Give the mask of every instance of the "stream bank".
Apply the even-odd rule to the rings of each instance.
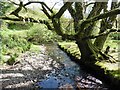
[[[72,42],[64,43],[65,42],[61,43],[58,44],[59,48],[60,48],[68,54],[68,56],[70,56],[72,60],[76,62],[76,63],[80,63],[79,64],[83,70],[84,70],[94,75],[96,75],[94,76],[98,78],[109,85],[109,90],[119,90],[120,88],[120,80],[119,76],[118,77],[115,77],[115,74],[118,74],[119,75],[120,74],[119,71],[119,69],[117,71],[113,76],[110,72],[110,70],[106,70],[106,68],[101,66],[102,65],[95,64],[97,63],[84,62],[80,61],[80,52],[78,52],[78,50],[77,46],[74,42],[70,43]],[[115,66],[115,68],[119,68],[118,65],[119,65],[119,61],[117,64],[113,64],[112,66],[116,65]],[[108,64],[110,65],[112,64]]]
[[[18,60],[21,62],[13,66],[1,66],[0,70],[3,72],[0,75],[0,83],[2,83],[2,85],[1,85],[3,90],[44,90],[49,89],[54,90],[52,89],[59,90],[57,89],[63,90],[61,89],[67,88],[67,89],[71,88],[74,90],[77,88],[85,88],[88,90],[96,89],[101,90],[107,90],[107,86],[102,82],[101,81],[90,74],[81,69],[81,67],[74,62],[72,62],[70,58],[61,50],[56,46],[58,45],[39,45],[39,52],[29,52],[29,51],[19,56]]]

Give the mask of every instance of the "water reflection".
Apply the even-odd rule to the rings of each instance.
[[[93,90],[95,90],[107,90],[107,88],[105,88],[103,83],[98,79],[97,79],[84,71],[79,67],[80,66],[70,60],[70,58],[65,54],[67,53],[65,53],[56,46],[50,45],[47,46],[48,55],[54,59],[52,60],[54,60],[62,64],[64,66],[59,69],[53,69],[50,74],[44,75],[45,79],[40,82],[38,82],[38,86],[39,84],[42,88],[39,90],[44,90],[49,88],[49,89],[53,90],[54,89],[58,90],[58,88],[63,86],[67,84],[68,84],[72,85],[74,89],[71,90],[74,90],[76,88],[88,88],[85,90],[92,90],[94,89],[92,88],[97,88]]]

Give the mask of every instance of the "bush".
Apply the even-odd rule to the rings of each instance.
[[[59,41],[61,40],[61,37],[57,35],[55,35],[57,34],[51,31],[44,27],[46,26],[43,25],[35,24],[28,32],[28,33],[27,37],[28,35],[27,40],[34,43],[35,44],[49,43]]]
[[[7,23],[8,29],[15,30],[26,30],[31,28],[32,25],[33,27],[33,23],[19,23],[9,22]]]
[[[30,49],[30,45],[32,44],[28,43],[26,39],[21,37],[21,36],[14,34],[10,34],[6,32],[8,31],[3,31],[5,32],[1,33],[2,41],[2,54],[7,55],[13,54],[17,52],[17,53],[21,53]]]

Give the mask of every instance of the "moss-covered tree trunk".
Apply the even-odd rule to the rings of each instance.
[[[81,53],[81,60],[84,62],[93,62],[97,60],[98,58],[97,57],[99,53],[99,52],[96,47],[92,44],[91,40],[80,40],[80,42],[77,38],[76,40],[76,43],[78,46]]]
[[[116,15],[112,16],[111,14],[111,17],[103,19],[101,22],[100,30],[99,34],[103,33],[104,32],[108,29],[111,29],[113,26],[117,16]],[[105,43],[109,34],[105,34],[107,35],[101,36],[97,38],[96,39],[94,43],[95,46],[100,50],[102,50]],[[112,10],[119,7],[117,4],[118,3],[112,2],[111,9]],[[106,8],[107,10],[107,6],[105,9],[104,7],[104,12],[107,12]]]

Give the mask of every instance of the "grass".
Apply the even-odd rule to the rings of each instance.
[[[36,45],[32,44],[30,50],[28,51],[33,52],[40,52],[40,48],[39,45]]]
[[[119,73],[120,69],[120,68],[118,64],[119,64],[119,62],[115,63],[112,63],[104,61],[96,61],[98,62],[94,63],[102,68],[104,68],[106,74],[106,71],[110,71],[108,72],[114,77],[118,79],[120,79],[120,71]],[[65,49],[63,50],[67,50],[65,51],[71,54],[71,55],[77,57],[75,58],[80,59],[80,53],[76,44],[74,43],[76,42],[59,42],[59,45],[63,48]],[[115,50],[114,49],[118,51],[120,51],[116,49],[118,49],[118,43],[120,43],[120,41],[118,40],[112,40],[108,39],[108,41],[106,41],[104,48],[104,49],[108,46],[112,47],[111,48],[111,50]]]

